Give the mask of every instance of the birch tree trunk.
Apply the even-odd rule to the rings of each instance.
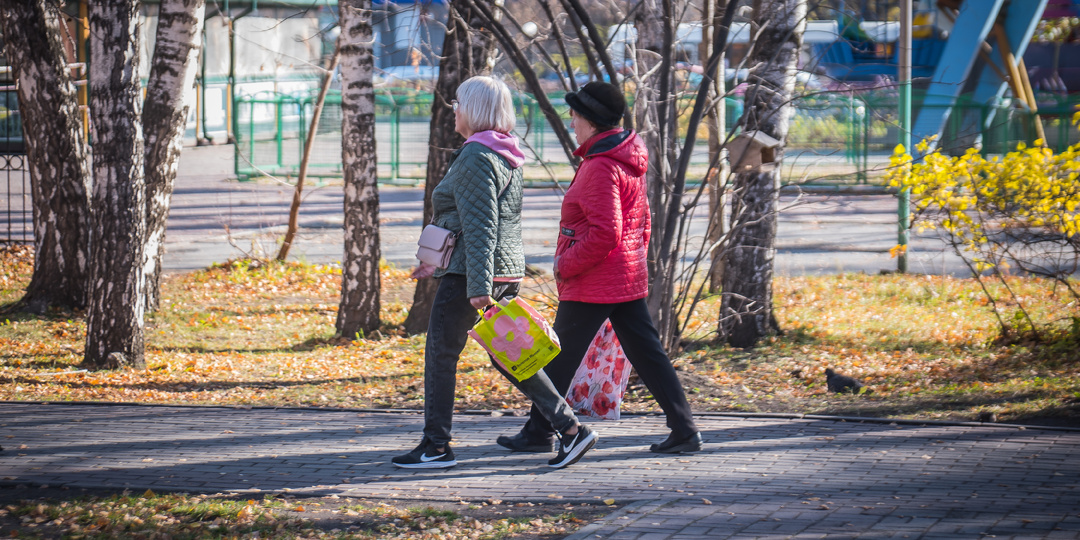
[[[342,291],[336,324],[337,335],[351,338],[377,330],[380,323],[380,285],[379,262],[380,258],[375,123],[375,107],[373,85],[374,62],[371,0],[341,0],[339,6],[341,31],[339,39],[342,97],[342,159],[345,185],[344,208],[344,253],[342,273]]]
[[[89,193],[91,182],[90,160],[76,97],[76,89],[66,65],[61,38],[61,15],[57,6],[44,0],[26,1],[0,0],[0,29],[4,36],[4,53],[13,67],[26,144],[31,183],[35,248],[34,270],[25,294],[18,304],[32,313],[42,314],[51,306],[79,309],[86,308],[90,253],[90,206]]]
[[[143,293],[146,311],[156,311],[160,300],[161,259],[163,255],[167,219],[181,152],[184,132],[194,86],[199,51],[199,41],[205,14],[205,0],[162,0],[159,10],[156,43],[146,93],[145,106],[142,119],[145,133],[146,216],[145,275],[145,289]]]
[[[443,55],[433,97],[432,114],[430,129],[423,217],[423,226],[430,224],[432,217],[431,194],[447,171],[451,153],[464,143],[464,139],[455,131],[455,116],[450,105],[456,94],[457,87],[468,78],[480,74],[489,69],[488,61],[494,49],[494,39],[490,32],[484,29],[482,18],[470,8],[467,0],[451,0],[450,18],[443,46]],[[432,304],[438,282],[433,277],[418,280],[414,295],[414,300],[404,324],[406,332],[413,334],[423,333],[427,330]]]
[[[142,100],[138,75],[139,16],[137,0],[103,0],[90,3],[91,61],[89,75],[90,105],[94,154],[93,170],[95,183],[91,199],[93,211],[91,235],[90,282],[84,365],[90,368],[113,368],[123,365],[145,368],[143,322],[145,303],[143,299],[146,228],[145,182],[143,177],[144,147],[140,117]]]
[[[752,86],[747,89],[744,130],[749,131],[759,130],[782,142],[775,154],[776,165],[773,169],[737,173],[732,186],[732,242],[726,253],[719,330],[720,336],[734,347],[752,347],[762,338],[780,331],[773,314],[772,291],[779,190],[783,147],[793,112],[791,101],[795,81],[794,76],[805,23],[806,0],[757,0],[753,18],[756,26],[762,29],[750,58],[750,81]]]

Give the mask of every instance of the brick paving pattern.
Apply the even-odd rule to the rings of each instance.
[[[390,458],[413,448],[418,441],[423,417],[416,413],[331,410],[6,403],[0,407],[0,484],[11,484],[195,491],[288,491],[299,494],[439,500],[488,500],[547,502],[595,502],[612,498],[626,507],[576,532],[571,538],[669,539],[710,538],[1080,538],[1080,431],[977,424],[957,425],[846,421],[823,417],[697,416],[706,443],[702,453],[663,457],[648,452],[648,444],[665,438],[666,430],[661,416],[626,416],[620,421],[592,422],[602,439],[578,465],[555,471],[546,466],[547,455],[510,454],[493,443],[496,435],[516,432],[524,418],[468,413],[456,416],[454,449],[460,465],[450,470],[404,471],[390,466]]]

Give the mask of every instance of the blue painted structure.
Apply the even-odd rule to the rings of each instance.
[[[998,104],[1008,83],[978,55],[1000,15],[1008,15],[1002,17],[1005,34],[1015,57],[1022,58],[1048,0],[982,0],[964,2],[961,6],[955,24],[932,76],[925,100],[917,113],[912,126],[912,139],[916,141],[941,132],[953,105],[962,94],[976,104]],[[989,59],[1006,72],[997,40],[991,40]],[[985,119],[981,128],[993,120],[992,116]]]
[[[896,79],[899,61],[899,47],[893,46],[892,55],[882,56],[875,53],[859,50],[851,41],[840,39],[833,42],[815,44],[812,49],[818,66],[824,70],[827,77],[839,81],[855,82],[872,81],[884,77]],[[931,76],[938,62],[946,41],[937,38],[912,40],[912,77],[922,78]]]
[[[914,142],[942,132],[947,123],[964,125],[959,134],[963,144],[972,144],[994,119],[992,115],[974,115],[969,119],[949,119],[955,105],[960,98],[971,105],[996,107],[1002,103],[1008,83],[999,73],[1008,73],[1009,69],[1004,63],[998,42],[991,34],[996,23],[1001,23],[1014,58],[1022,58],[1049,0],[967,0],[961,4],[951,32],[946,39],[917,39],[912,42],[912,78],[929,80],[922,103],[916,103],[911,135]],[[869,81],[884,77],[896,80],[899,46],[895,46],[889,58],[876,55],[874,51],[862,52],[852,41],[840,39],[833,43],[814,45],[818,62],[830,77],[844,81]],[[980,55],[980,50],[989,41],[992,50],[987,55]],[[1080,0],[1066,0],[1078,5]]]
[[[449,6],[447,0],[372,0],[372,24],[375,35],[375,45],[378,68],[388,68],[396,66],[423,67],[429,69],[438,65],[446,27],[446,22],[449,18]]]

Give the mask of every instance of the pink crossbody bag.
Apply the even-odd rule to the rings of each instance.
[[[421,262],[429,264],[439,268],[446,268],[449,264],[458,234],[444,228],[429,223],[423,230],[419,238],[416,256]]]
[[[416,254],[417,259],[424,263],[432,265],[438,268],[445,268],[449,265],[455,244],[459,234],[433,224],[428,224],[423,230],[418,240],[418,250]],[[512,179],[497,193],[496,200],[500,197],[510,185]]]

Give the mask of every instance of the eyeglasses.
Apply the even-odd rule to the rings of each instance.
[[[459,103],[456,99],[451,101],[451,104],[453,112],[457,112],[459,108]]]

